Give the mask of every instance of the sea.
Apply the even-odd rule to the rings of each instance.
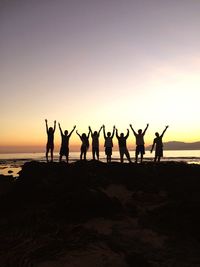
[[[20,170],[25,162],[33,161],[46,162],[45,153],[14,153],[10,154],[6,153],[4,154],[0,154],[0,175],[12,175],[13,177],[17,177]],[[200,164],[200,150],[168,150],[170,151],[164,150],[164,156],[161,161],[167,161],[184,162],[190,164]],[[80,156],[80,152],[70,152],[69,159],[69,163],[75,162],[75,161],[79,160]],[[153,162],[154,154],[149,152],[151,151],[146,151],[144,158],[144,162]],[[116,162],[120,162],[119,151],[113,151],[112,160]],[[100,161],[106,162],[105,152],[101,150],[100,155]],[[54,161],[57,162],[59,161],[59,156],[58,152],[54,152]],[[91,151],[88,151],[87,156],[87,160],[92,160],[92,155]],[[134,161],[135,151],[130,151],[130,155],[132,160]],[[124,162],[127,162],[125,158]],[[63,160],[65,159],[63,156]]]

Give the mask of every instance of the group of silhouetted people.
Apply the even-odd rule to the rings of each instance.
[[[99,160],[99,139],[102,128],[103,129],[105,153],[106,154],[107,162],[111,162],[112,157],[113,139],[115,133],[118,140],[120,160],[122,164],[124,160],[124,155],[131,164],[131,160],[126,141],[129,136],[129,128],[125,136],[124,133],[118,134],[118,130],[113,125],[113,131],[106,133],[104,124],[99,130],[93,132],[90,126],[89,127],[88,134],[84,133],[80,135],[77,130],[76,132],[79,137],[81,141],[80,156],[80,160],[86,160],[87,152],[89,148],[89,138],[91,133],[92,141],[92,154],[93,160]],[[143,160],[143,156],[145,153],[145,149],[144,136],[149,126],[149,123],[144,130],[140,129],[136,132],[130,123],[130,127],[136,139],[135,162],[138,163],[138,156],[141,156],[140,160],[141,164]],[[69,134],[67,130],[63,132],[61,128],[60,123],[58,123],[60,131],[61,136],[61,140],[60,155],[59,160],[61,163],[63,155],[65,157],[68,164],[69,158],[69,140],[76,127],[75,125]],[[46,155],[46,159],[48,163],[49,159],[48,156],[50,151],[51,161],[53,161],[54,139],[54,134],[56,127],[56,121],[54,121],[54,127],[48,127],[48,123],[45,119],[47,136]],[[164,130],[160,136],[158,132],[155,133],[156,137],[153,142],[151,152],[152,153],[155,146],[155,154],[154,161],[160,162],[161,157],[163,157],[163,146],[162,139],[164,134],[168,127],[167,125]]]

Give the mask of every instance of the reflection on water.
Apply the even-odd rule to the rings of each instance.
[[[20,175],[18,174],[21,169],[21,167],[18,167],[8,166],[6,167],[0,167],[0,174],[7,175],[12,175],[13,177],[17,177]]]
[[[44,162],[46,161],[44,153],[15,153],[11,154],[0,154],[0,174],[7,175],[12,175],[17,178],[18,173],[25,162],[35,160],[39,161]],[[173,151],[164,151],[164,156],[162,161],[169,161],[186,162],[189,164],[200,164],[200,150],[175,150]],[[69,158],[69,162],[73,162],[79,160],[80,152],[71,152]],[[150,151],[146,151],[145,158],[144,156],[144,161],[150,162],[153,161],[154,153],[151,154]],[[119,156],[119,151],[113,151],[112,160],[118,162],[120,161]],[[102,162],[106,162],[105,154],[103,150],[100,153],[100,159]],[[58,162],[59,158],[59,154],[55,152],[54,157],[54,161]],[[135,151],[130,151],[130,155],[133,162],[134,161]],[[92,159],[92,154],[90,150],[87,155],[87,159],[90,160]]]

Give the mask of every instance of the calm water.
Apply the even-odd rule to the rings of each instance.
[[[45,158],[44,153],[16,153],[11,154],[0,154],[0,174],[17,176],[17,173],[21,170],[21,166],[26,162],[28,161],[35,160],[43,162],[45,162]],[[195,164],[200,164],[200,150],[176,150],[172,151],[164,151],[164,156],[162,160],[163,161],[182,161],[186,162],[190,164],[194,163]],[[79,159],[80,153],[78,152],[71,152],[69,158],[70,163]],[[150,151],[146,151],[144,161],[153,161],[154,152],[152,155]],[[114,151],[112,156],[113,160],[119,162],[119,153],[118,151]],[[100,152],[100,160],[104,162],[106,161],[105,155],[104,151]],[[59,155],[55,151],[54,160],[58,162]],[[88,160],[92,159],[92,155],[90,151],[89,151],[87,155]],[[132,159],[134,160],[135,151],[131,151],[130,154]]]

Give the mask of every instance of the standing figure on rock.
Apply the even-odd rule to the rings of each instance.
[[[64,135],[61,128],[60,123],[58,124],[59,126],[61,137],[61,142],[60,155],[59,159],[60,163],[62,160],[62,156],[66,156],[66,160],[68,164],[69,158],[69,139],[71,136],[76,127],[75,125],[74,127],[70,133],[68,135],[68,131],[66,130],[64,131]]]
[[[54,142],[54,134],[56,127],[56,119],[54,122],[54,128],[50,127],[48,129],[48,123],[46,118],[45,120],[46,126],[47,138],[46,153],[46,158],[47,162],[49,162],[48,157],[49,150],[50,150],[51,160],[51,162],[53,162],[53,158]]]
[[[116,129],[116,136],[118,140],[119,149],[120,155],[120,160],[122,164],[124,159],[124,155],[125,155],[130,163],[131,163],[130,155],[128,150],[127,147],[126,141],[129,135],[129,129],[127,129],[127,133],[125,137],[124,134],[125,133],[121,133],[119,137],[118,133],[118,129]]]
[[[144,131],[141,130],[143,129],[139,129],[137,134],[130,123],[130,126],[135,136],[136,140],[136,146],[135,159],[135,163],[137,163],[138,159],[138,155],[141,154],[141,164],[143,160],[143,155],[145,154],[144,137],[145,134],[147,129],[148,129],[149,124],[148,123]]]
[[[88,150],[89,146],[89,138],[90,134],[90,130],[89,128],[89,132],[87,136],[84,132],[81,136],[78,132],[77,130],[76,132],[77,134],[80,138],[82,143],[81,147],[80,151],[81,149],[80,160],[84,159],[85,161],[86,159],[86,154]]]
[[[111,162],[112,151],[113,143],[112,139],[113,139],[115,131],[115,126],[113,126],[113,132],[111,136],[111,132],[107,132],[107,136],[106,137],[105,129],[105,125],[103,125],[103,130],[105,142],[104,145],[105,149],[105,153],[107,157],[107,163]]]
[[[164,130],[160,136],[158,132],[155,133],[156,137],[153,142],[152,149],[151,147],[151,152],[152,154],[155,145],[156,145],[155,149],[155,153],[154,162],[160,162],[161,157],[163,157],[163,146],[162,139],[164,135],[164,134],[169,126],[166,126]]]
[[[95,160],[95,155],[97,156],[97,160],[99,160],[99,139],[100,133],[103,127],[103,125],[98,132],[96,131],[92,132],[91,126],[90,128],[89,126],[90,133],[91,131],[92,143],[92,152],[93,160]]]

